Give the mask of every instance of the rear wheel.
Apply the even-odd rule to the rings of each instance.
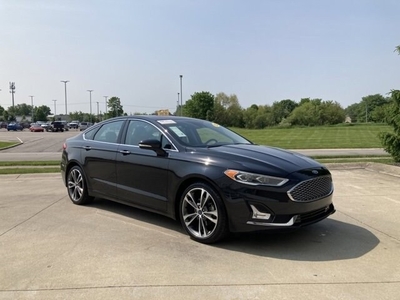
[[[68,194],[71,200],[74,204],[81,205],[89,203],[93,200],[93,197],[89,196],[88,193],[86,181],[83,172],[81,168],[77,166],[73,166],[69,171],[67,178],[67,184]]]
[[[224,206],[221,199],[215,191],[208,184],[200,183],[196,183],[189,186],[184,192],[180,202],[179,214],[182,225],[191,238],[199,242],[209,244],[214,243],[224,238],[228,232],[227,218]]]

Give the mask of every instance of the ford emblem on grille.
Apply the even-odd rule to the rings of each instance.
[[[312,173],[316,175],[318,174],[318,171],[316,170],[312,170]]]

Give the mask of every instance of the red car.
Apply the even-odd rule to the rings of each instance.
[[[44,132],[44,130],[40,124],[32,124],[29,129],[32,132]]]

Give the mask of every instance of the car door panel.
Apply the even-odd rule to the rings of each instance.
[[[118,200],[138,206],[143,206],[154,210],[165,211],[167,207],[168,167],[169,161],[168,157],[157,156],[155,152],[141,149],[137,146],[125,145],[120,145],[117,156],[116,174],[118,183],[117,188]]]

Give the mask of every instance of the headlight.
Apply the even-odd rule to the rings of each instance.
[[[286,183],[288,179],[270,176],[252,173],[245,172],[241,171],[227,169],[224,173],[230,178],[236,181],[244,184],[255,185],[281,186]]]

